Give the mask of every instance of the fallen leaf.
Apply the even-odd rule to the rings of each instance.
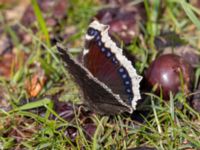
[[[39,71],[38,71],[34,74],[31,76],[30,77],[30,78],[26,80],[25,84],[26,90],[30,97],[35,97],[40,93],[46,82],[46,78],[47,79],[43,70],[42,71],[40,67]]]

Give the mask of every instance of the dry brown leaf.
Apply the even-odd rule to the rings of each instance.
[[[27,91],[30,97],[36,97],[41,91],[44,86],[45,83],[47,78],[46,77],[43,70],[40,69],[39,71],[34,74],[27,80],[26,79],[25,86]]]

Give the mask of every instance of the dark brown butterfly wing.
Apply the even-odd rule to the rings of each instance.
[[[123,50],[117,46],[115,42],[111,39],[108,33],[109,26],[102,24],[95,20],[89,26],[87,32],[85,36],[85,45],[83,53],[83,64],[96,79],[107,86],[114,93],[119,95],[121,100],[125,103],[130,106],[134,109],[136,109],[137,101],[141,98],[139,89],[140,85],[139,83],[142,77],[137,74],[136,70],[131,63],[123,54]]]
[[[57,48],[62,59],[65,65],[65,66],[74,78],[77,83],[80,87],[80,88],[83,92],[86,105],[90,106],[88,107],[90,108],[96,112],[103,114],[116,114],[122,112],[129,112],[131,113],[133,111],[131,107],[123,102],[118,95],[114,94],[106,85],[102,83],[98,80],[85,68],[71,57],[67,51],[68,50],[64,48],[59,44],[57,44]]]
[[[115,56],[109,49],[102,45],[105,44],[101,42],[102,46],[100,47],[98,46],[97,41],[93,40],[90,41],[87,41],[87,47],[85,48],[89,49],[89,51],[84,57],[84,66],[99,80],[104,83],[110,88],[111,88],[114,93],[116,93],[120,94],[121,99],[123,99],[127,104],[128,102],[129,95],[125,93],[125,90],[123,81],[121,77],[120,76],[119,71],[118,71],[121,66],[121,65],[117,60]],[[102,48],[104,51],[103,53],[101,50]],[[131,84],[129,86],[130,90],[131,88]],[[113,61],[113,57],[114,59],[116,62]],[[107,56],[109,53],[109,57]],[[131,83],[130,78],[129,81]]]

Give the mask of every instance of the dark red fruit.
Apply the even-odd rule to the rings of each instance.
[[[158,86],[156,90],[157,93],[159,93],[161,88],[163,92],[163,97],[168,100],[170,91],[174,94],[175,94],[181,90],[181,75],[182,75],[184,83],[184,93],[187,94],[188,94],[191,88],[191,86],[193,78],[193,70],[190,64],[182,58],[179,56],[172,54],[167,54],[159,57],[150,65],[145,75],[148,82],[151,87],[152,87],[157,84]]]

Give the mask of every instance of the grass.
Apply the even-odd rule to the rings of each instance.
[[[46,43],[49,47],[51,46],[50,39],[47,26],[45,21],[42,15],[42,12],[41,12],[37,2],[38,1],[32,0],[31,3],[33,7],[35,15],[36,16],[39,27],[39,31],[41,31],[43,33],[45,41],[46,41]]]
[[[107,116],[102,116],[92,113],[88,114],[87,110],[79,107],[81,96],[79,96],[78,88],[73,82],[67,72],[61,64],[60,58],[56,54],[56,47],[50,44],[50,37],[49,28],[36,1],[30,1],[37,19],[35,23],[38,30],[35,35],[30,28],[23,26],[19,21],[18,23],[20,30],[26,33],[33,40],[28,45],[21,43],[16,31],[12,29],[10,24],[5,19],[3,12],[9,8],[2,4],[0,8],[0,24],[7,34],[9,34],[14,45],[18,51],[22,51],[28,55],[24,64],[8,78],[4,76],[0,76],[0,86],[3,94],[0,98],[0,149],[57,149],[61,150],[68,149],[125,149],[144,146],[152,147],[163,150],[200,149],[200,114],[193,109],[186,101],[186,96],[181,92],[176,95],[170,94],[170,101],[164,101],[161,96],[157,96],[150,92],[146,93],[146,98],[151,104],[147,106],[151,111],[147,117],[143,116],[145,122],[141,123],[133,120],[125,115]],[[142,26],[143,32],[142,38],[137,37],[129,47],[132,53],[136,55],[139,59],[136,65],[138,72],[143,73],[151,61],[156,57],[158,52],[155,47],[154,42],[155,37],[160,34],[163,30],[174,31],[182,35],[184,40],[195,47],[199,48],[199,33],[200,23],[198,18],[200,13],[198,8],[180,0],[170,0],[162,1],[156,0],[151,2],[144,0],[145,8],[147,15],[146,23]],[[99,1],[95,1],[87,0],[83,1],[79,0],[69,0],[69,6],[68,17],[65,22],[66,24],[59,24],[61,31],[67,25],[76,27],[77,31],[74,35],[69,38],[62,42],[71,46],[69,47],[82,47],[82,37],[86,30],[90,19],[98,9],[103,8]],[[38,71],[38,63],[40,68],[44,70],[47,81],[36,98],[30,98],[27,92],[25,85],[26,80]],[[65,119],[59,116],[59,112],[55,109],[54,105],[55,99],[65,100],[67,104],[62,107],[74,115],[71,119]],[[87,135],[88,130],[85,125],[88,120],[93,123],[96,129],[92,137]],[[199,80],[200,66],[196,66],[195,87]],[[6,105],[13,107],[7,111],[1,107],[3,100],[6,100]],[[68,133],[73,131],[76,131],[74,137]],[[68,103],[72,104],[71,109],[68,110]],[[164,14],[161,14],[162,10],[163,5],[165,9]]]

